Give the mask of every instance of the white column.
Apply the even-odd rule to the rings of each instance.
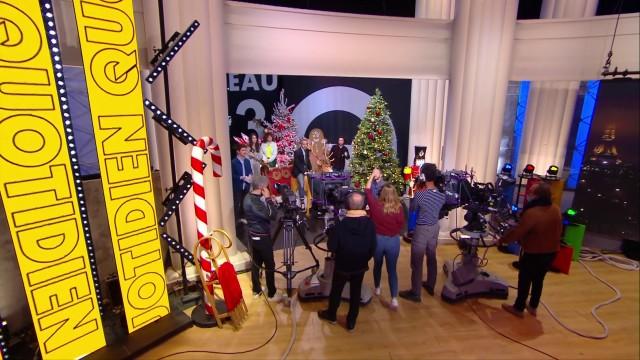
[[[164,2],[165,25],[168,36],[175,31],[182,32],[194,20],[198,20],[200,25],[169,66],[170,93],[172,117],[195,137],[210,136],[221,146],[223,167],[223,177],[214,179],[211,175],[211,165],[205,169],[206,204],[207,208],[209,229],[221,228],[228,232],[236,245],[236,240],[231,181],[230,150],[227,119],[227,111],[224,20],[224,2],[220,1],[192,0],[187,7],[182,1],[173,0]],[[192,190],[180,205],[184,243],[190,251],[197,240]],[[159,143],[158,144],[164,188],[170,185],[170,167],[168,157],[168,146],[164,129],[157,127]],[[177,177],[185,171],[190,172],[190,156],[192,148],[174,140]],[[153,86],[154,99],[161,107],[165,101],[161,78]],[[156,1],[149,0],[145,2],[145,15],[151,9]],[[151,38],[159,37],[159,29],[151,33],[147,31]],[[235,245],[229,252],[230,257],[236,255],[237,249]],[[210,163],[210,157],[206,156],[205,162]],[[245,260],[233,261],[237,264]]]
[[[540,17],[542,19],[573,18],[579,18],[595,16],[598,4],[598,0],[543,0]]]
[[[519,153],[518,164],[514,164],[518,172],[527,164],[534,164],[537,173],[544,174],[550,165],[556,165],[562,170],[566,153],[569,134],[574,112],[579,85],[579,81],[537,81],[531,83],[529,93],[523,138]],[[556,18],[578,18],[594,16],[597,10],[598,0],[545,0],[542,5],[541,18],[545,19]]]
[[[411,165],[414,155],[414,146],[427,146],[426,161],[442,166],[441,155],[447,104],[448,80],[436,80],[412,79],[412,85],[410,119],[409,144],[407,163]],[[416,0],[416,18],[435,19],[444,19],[449,20],[453,18],[455,0]]]
[[[517,10],[517,0],[461,0],[456,2],[451,55],[451,71],[445,134],[444,165],[446,169],[455,169],[474,168],[477,181],[491,181],[495,179],[506,97]]]

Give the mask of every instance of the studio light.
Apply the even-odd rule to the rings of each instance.
[[[163,204],[167,210],[161,217],[158,221],[159,226],[165,226],[168,221],[173,214],[180,203],[184,198],[184,197],[192,186],[192,178],[191,174],[185,171],[181,177],[178,181],[175,187],[173,187],[167,197],[163,200]]]
[[[162,233],[161,236],[168,244],[171,248],[177,252],[183,259],[189,262],[195,266],[195,261],[192,253],[188,251],[185,247],[166,233]]]
[[[523,174],[529,175],[533,175],[533,174],[535,170],[535,166],[531,164],[527,164],[523,170]]]
[[[547,171],[547,175],[550,177],[557,177],[559,170],[558,166],[554,165],[550,165]]]
[[[182,34],[179,39],[176,39],[179,33],[175,32],[169,40],[167,44],[163,44],[163,48],[157,51],[158,52],[150,62],[155,66],[145,80],[151,85],[166,68],[170,62],[177,54],[187,41],[200,25],[198,21],[194,20],[186,30]],[[163,55],[163,58],[158,59],[159,55]],[[173,46],[169,48],[172,42]]]
[[[509,176],[512,174],[513,167],[512,164],[508,163],[505,163],[503,167],[502,166],[501,174]]]
[[[153,113],[152,118],[181,142],[185,145],[191,144],[192,145],[196,145],[196,139],[166,114],[157,106],[154,103],[147,99],[144,99],[144,106]]]

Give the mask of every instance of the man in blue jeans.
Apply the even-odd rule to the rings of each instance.
[[[425,178],[426,186],[423,190],[416,192],[410,204],[410,212],[417,211],[418,213],[415,232],[411,244],[411,267],[412,271],[411,280],[412,288],[399,293],[400,297],[416,302],[421,302],[421,287],[424,287],[427,292],[433,296],[436,283],[437,271],[437,265],[436,252],[439,230],[439,226],[438,222],[440,209],[445,204],[445,194],[438,191],[435,182],[438,175],[438,171],[434,164],[426,164],[421,175]],[[422,263],[426,252],[427,259],[427,281],[422,283]]]

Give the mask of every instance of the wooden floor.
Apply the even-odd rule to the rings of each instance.
[[[590,340],[573,335],[558,325],[545,310],[540,309],[537,319],[528,315],[521,320],[500,309],[501,300],[478,299],[456,304],[447,304],[440,299],[440,291],[445,278],[443,273],[439,273],[436,297],[431,297],[423,291],[421,305],[401,299],[398,311],[390,311],[386,306],[389,299],[389,290],[383,270],[382,296],[361,309],[355,332],[349,334],[344,327],[347,304],[343,303],[339,311],[339,325],[332,325],[318,319],[316,312],[326,306],[326,300],[312,303],[295,303],[294,313],[297,320],[296,340],[288,359],[544,359],[549,357],[503,337],[487,326],[479,317],[504,334],[559,359],[639,359],[639,273],[620,270],[601,262],[589,264],[595,272],[622,292],[623,299],[600,310],[599,314],[609,327],[610,336],[604,340]],[[263,299],[252,299],[249,274],[240,274],[241,281],[249,310],[249,317],[240,331],[234,332],[229,324],[222,328],[202,329],[194,327],[174,337],[143,355],[143,359],[156,359],[172,353],[190,350],[228,352],[244,351],[261,345],[271,337],[276,325],[272,313]],[[581,331],[596,334],[602,331],[590,314],[592,306],[613,297],[614,293],[595,279],[578,263],[573,263],[570,275],[550,273],[546,278],[543,299],[567,324]],[[170,356],[169,359],[279,359],[288,346],[292,332],[292,314],[287,306],[279,304],[274,306],[278,321],[278,330],[272,341],[258,350],[237,355],[225,355],[193,352]],[[515,286],[518,274],[509,264],[516,258],[490,249],[487,269]],[[409,255],[411,247],[403,242],[398,266],[400,289],[406,289],[410,283]],[[439,269],[443,260],[452,258],[458,253],[454,245],[441,245],[438,249]],[[298,248],[295,255],[301,266],[308,262],[309,257],[302,248]],[[282,276],[276,275],[278,288],[285,289],[285,283]],[[365,285],[373,286],[372,273],[368,272],[365,278]],[[299,274],[296,282],[302,280],[306,274]],[[511,290],[509,302],[513,301],[515,293]]]

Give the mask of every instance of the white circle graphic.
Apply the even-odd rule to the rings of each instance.
[[[332,86],[316,91],[304,98],[294,109],[293,114],[297,127],[297,133],[298,137],[303,137],[312,121],[322,114],[331,111],[344,111],[352,114],[361,120],[363,118],[368,104],[372,96],[356,88],[341,86]],[[392,142],[391,146],[397,151],[397,141],[395,129],[391,122],[392,134]]]

